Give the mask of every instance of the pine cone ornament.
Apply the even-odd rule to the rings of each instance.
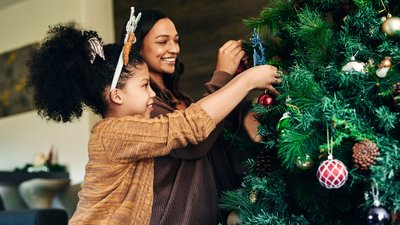
[[[393,102],[394,100],[395,106],[396,104],[399,108],[400,106],[400,82],[399,82],[395,84],[394,83],[392,90]]]
[[[355,144],[352,149],[353,149],[353,155],[352,155],[354,166],[362,170],[368,170],[371,165],[374,164],[376,157],[379,153],[379,149],[375,143],[369,140],[364,140],[360,142]]]
[[[278,160],[277,157],[276,151],[269,149],[264,149],[257,154],[256,159],[256,169],[260,174],[264,175],[268,172],[272,170],[275,165],[277,165]]]

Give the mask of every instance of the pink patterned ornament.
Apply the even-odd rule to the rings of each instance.
[[[348,174],[347,167],[339,160],[335,159],[334,160],[332,155],[331,154],[328,156],[328,160],[323,161],[320,165],[318,169],[317,174],[318,179],[322,186],[323,186],[328,189],[336,189],[341,187],[344,185],[348,178]]]

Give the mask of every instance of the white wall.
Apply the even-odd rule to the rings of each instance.
[[[90,133],[90,129],[98,117],[86,111],[79,121],[73,123],[61,124],[45,121],[38,116],[35,111],[31,111],[6,117],[0,118],[0,170],[11,170],[18,166],[22,166],[33,161],[35,154],[41,152],[47,153],[52,145],[57,149],[59,162],[68,166],[71,177],[73,183],[82,182],[84,174],[84,167],[87,161],[87,144]],[[43,39],[50,25],[65,22],[78,22],[85,28],[97,30],[105,43],[114,42],[113,11],[112,0],[26,0],[0,10],[0,27],[1,33],[0,54],[37,42]]]

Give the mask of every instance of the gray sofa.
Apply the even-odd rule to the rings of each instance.
[[[33,209],[11,210],[6,210],[3,201],[0,195],[0,224],[3,225],[68,225],[68,214],[65,210],[61,209]]]

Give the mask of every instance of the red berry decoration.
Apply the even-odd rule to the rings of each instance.
[[[348,172],[346,167],[340,160],[334,159],[333,159],[332,155],[329,155],[328,160],[323,161],[320,165],[318,169],[317,174],[318,179],[322,186],[323,186],[328,189],[334,189],[339,188],[343,186],[347,180],[348,176]]]
[[[274,104],[274,97],[268,93],[263,93],[265,94],[260,95],[257,102],[259,104],[261,104],[266,107],[270,106],[270,105]]]

